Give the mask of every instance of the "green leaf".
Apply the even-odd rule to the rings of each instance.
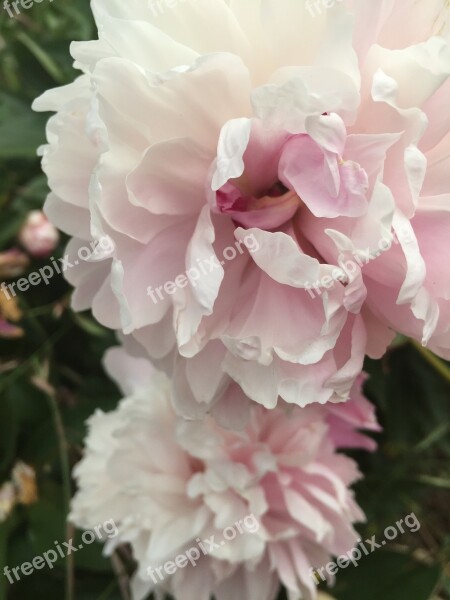
[[[55,541],[61,545],[66,539],[66,516],[64,512],[63,493],[61,487],[51,482],[45,482],[47,483],[39,488],[40,497],[38,502],[27,507],[27,514],[29,526],[30,542],[31,540],[34,555],[40,555],[49,550],[55,550]],[[62,566],[64,558],[58,558],[55,566]]]
[[[23,215],[19,214],[14,214],[16,215],[11,215],[9,219],[1,222],[0,225],[0,248],[6,248],[7,245],[11,245],[13,240],[18,233],[23,224],[24,220]],[[1,140],[0,145],[1,147]]]
[[[350,565],[347,569],[338,571],[336,588],[330,590],[330,594],[339,600],[429,600],[441,576],[441,570],[439,566],[430,566],[419,563],[410,556],[386,551],[377,551],[362,559],[357,568]]]
[[[8,594],[8,600],[21,600],[35,598],[50,600],[62,600],[64,597],[64,582],[63,575],[54,569],[50,571],[47,568],[34,572],[30,575],[26,576],[19,572],[21,579],[12,585]]]
[[[18,99],[3,92],[0,92],[0,158],[4,159],[21,158],[36,158],[36,152],[38,147],[45,142],[45,125],[47,118],[46,116],[32,112],[29,106]]]
[[[84,315],[79,313],[73,313],[72,315],[74,320],[79,327],[87,333],[93,336],[99,337],[103,337],[107,335],[107,330],[96,322]]]
[[[55,79],[60,84],[64,82],[64,76],[60,69],[49,53],[44,49],[33,39],[23,31],[21,31],[16,35],[16,39],[22,43],[31,53],[49,75]]]
[[[9,394],[3,393],[0,397],[0,477],[5,479],[8,474],[15,456],[16,446],[16,442],[18,434],[18,425],[13,401]]]
[[[82,544],[83,548],[78,550],[74,555],[75,565],[79,568],[94,572],[105,573],[109,573],[113,576],[111,561],[102,554],[104,545],[98,541],[88,544],[82,542],[81,536],[83,532],[77,530],[74,537],[74,546],[78,548]]]
[[[7,589],[9,586],[8,581],[4,575],[4,571],[5,567],[16,566],[9,564],[9,560],[8,549],[10,538],[19,520],[17,515],[14,511],[6,521],[0,523],[0,600],[7,600]]]
[[[18,211],[25,217],[30,210],[41,208],[46,198],[48,191],[47,179],[45,175],[39,175],[34,178],[24,186],[20,187],[14,198],[14,210]]]

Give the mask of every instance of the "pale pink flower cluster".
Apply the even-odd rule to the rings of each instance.
[[[218,527],[245,509],[256,514],[263,524],[251,543],[243,541],[206,560],[188,576],[180,570],[167,585],[175,598],[272,598],[281,580],[293,599],[315,597],[306,569],[355,540],[351,524],[361,516],[348,489],[357,474],[353,463],[335,451],[341,447],[372,448],[373,444],[356,429],[376,426],[368,402],[358,394],[364,357],[381,358],[397,332],[420,341],[444,358],[450,358],[450,268],[442,262],[450,232],[450,120],[448,108],[450,85],[449,3],[444,0],[344,0],[313,17],[303,0],[198,0],[177,3],[156,14],[145,0],[91,0],[100,39],[72,44],[71,51],[81,75],[70,85],[46,93],[33,104],[37,110],[54,111],[47,128],[48,144],[40,150],[51,190],[45,209],[51,221],[71,236],[68,255],[95,239],[110,236],[112,250],[69,271],[75,310],[91,309],[101,324],[118,331],[124,346],[147,371],[149,358],[161,371],[149,383],[109,415],[97,414],[91,422],[87,456],[77,471],[81,489],[74,505],[73,520],[86,527],[112,516],[122,523],[120,541],[130,542],[138,562],[135,595],[142,599],[152,586],[145,576],[148,560],[164,560],[211,526]],[[134,369],[126,359],[120,372],[127,381]],[[231,261],[226,252],[239,247]],[[253,239],[253,252],[244,240]]]
[[[316,595],[312,569],[328,562],[330,556],[348,552],[356,543],[357,535],[351,524],[364,518],[348,488],[360,475],[354,461],[336,452],[341,447],[371,447],[373,441],[358,432],[357,428],[378,429],[371,405],[361,396],[357,385],[348,404],[300,407],[289,407],[282,402],[271,412],[254,403],[246,427],[238,432],[223,430],[210,416],[201,421],[188,421],[176,416],[170,401],[170,383],[166,375],[156,371],[146,359],[130,357],[120,347],[108,351],[106,362],[109,372],[122,386],[127,396],[115,411],[106,414],[99,410],[89,420],[86,454],[74,471],[80,489],[73,502],[71,520],[83,528],[93,528],[106,519],[113,519],[119,532],[106,548],[109,553],[122,543],[130,544],[138,567],[133,579],[133,599],[144,600],[152,591],[158,594],[164,591],[181,600],[208,600],[213,595],[218,600],[275,600],[282,582],[292,598],[314,599]],[[160,568],[191,547],[198,547],[196,540],[203,540],[205,551],[195,563],[186,564],[171,575],[166,575]],[[223,530],[251,515],[252,528],[222,546]],[[212,535],[214,547],[210,553],[207,542]]]

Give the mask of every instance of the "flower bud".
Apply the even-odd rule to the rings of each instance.
[[[37,258],[49,256],[53,252],[59,241],[59,233],[53,225],[41,211],[36,210],[30,212],[19,234],[19,241],[28,253]]]

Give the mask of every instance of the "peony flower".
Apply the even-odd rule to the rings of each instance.
[[[59,241],[59,235],[53,224],[47,218],[40,210],[34,210],[29,213],[25,222],[19,234],[19,241],[28,253],[37,258],[49,256],[55,249]]]
[[[67,274],[76,289],[72,303],[77,311],[91,307],[100,323],[123,332],[135,349],[137,343],[174,378],[174,404],[183,415],[191,417],[230,405],[230,380],[239,385],[247,397],[270,409],[280,400],[297,405],[346,401],[366,355],[379,359],[397,332],[421,341],[444,358],[450,358],[449,301],[449,270],[442,263],[450,230],[449,170],[450,162],[448,3],[443,0],[346,0],[318,13],[299,0],[199,0],[167,6],[145,0],[93,0],[92,4],[100,39],[71,45],[80,76],[73,84],[46,93],[33,104],[37,110],[57,111],[48,124],[48,145],[42,149],[43,165],[52,191],[45,206],[48,217],[73,238],[68,251],[74,251],[91,239],[109,234],[116,247],[103,262],[87,262]]]
[[[274,600],[282,583],[289,591],[289,599],[316,599],[313,569],[328,562],[330,555],[348,552],[358,539],[352,524],[364,518],[348,487],[360,476],[353,460],[337,452],[346,442],[336,443],[333,428],[339,429],[339,409],[343,409],[342,422],[350,422],[347,405],[334,406],[332,414],[328,406],[313,405],[301,408],[280,402],[277,408],[270,411],[252,402],[248,424],[240,433],[222,429],[211,417],[190,422],[176,416],[170,400],[170,384],[166,374],[156,371],[146,359],[131,357],[118,347],[107,352],[106,365],[112,377],[121,382],[126,397],[116,410],[106,414],[99,410],[89,419],[85,456],[73,471],[79,488],[73,501],[70,519],[79,527],[93,529],[107,518],[114,520],[119,534],[108,542],[105,551],[110,554],[118,544],[129,543],[137,564],[133,582],[133,600],[143,600],[153,591],[159,599],[165,591],[178,600],[208,600],[213,593],[216,599]],[[377,429],[372,407],[357,393],[354,398],[353,423],[349,430],[349,446],[357,446],[351,438],[357,428],[368,425],[371,430]]]
[[[0,487],[0,524],[6,521],[12,512],[14,507],[16,503],[16,495],[14,486],[12,482],[8,481],[3,483]]]

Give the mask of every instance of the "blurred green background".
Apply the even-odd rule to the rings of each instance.
[[[14,468],[21,461],[30,467],[23,481],[24,500],[11,507],[0,490],[0,599],[26,600],[36,596],[52,600],[114,600],[129,597],[124,583],[134,567],[126,550],[116,553],[112,560],[101,557],[101,546],[95,543],[57,563],[54,569],[39,570],[11,586],[3,573],[4,566],[16,567],[76,534],[64,524],[73,487],[69,471],[81,456],[85,420],[98,406],[107,411],[115,406],[120,394],[102,370],[101,358],[106,348],[115,343],[113,334],[97,325],[90,314],[74,314],[70,309],[70,289],[61,277],[54,278],[49,286],[38,286],[19,296],[15,310],[0,304],[0,321],[10,321],[17,328],[13,336],[0,333],[0,487],[11,479]],[[366,477],[356,486],[357,497],[369,520],[360,528],[362,536],[383,535],[383,529],[414,511],[422,524],[419,532],[406,534],[366,558],[358,567],[339,571],[336,588],[327,591],[338,600],[449,600],[450,512],[450,367],[406,340],[399,339],[382,361],[368,363],[367,395],[375,403],[384,432],[376,437],[380,448],[376,454],[354,453]],[[0,265],[1,282],[7,277],[1,259],[11,248],[20,248],[17,235],[29,212],[42,207],[48,189],[35,150],[44,142],[46,115],[32,113],[30,103],[45,90],[71,81],[75,76],[68,48],[72,40],[93,39],[96,34],[87,0],[44,0],[11,19],[0,3]],[[29,257],[28,273],[47,263]],[[62,256],[65,241],[63,237],[55,256]]]

